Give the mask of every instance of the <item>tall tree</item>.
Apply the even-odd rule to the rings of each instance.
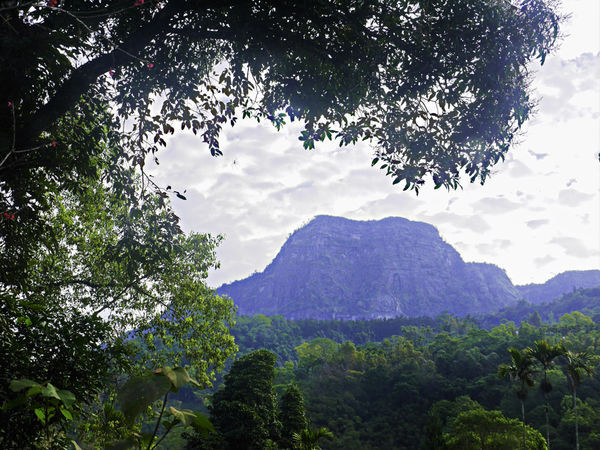
[[[550,449],[549,420],[549,410],[548,395],[553,389],[552,384],[548,381],[547,374],[548,370],[553,367],[557,358],[565,353],[565,348],[560,344],[552,345],[544,340],[534,341],[534,346],[526,351],[541,364],[543,373],[543,379],[540,383],[540,388],[543,392],[545,404],[546,434],[546,439],[549,450]]]
[[[213,395],[211,410],[211,420],[217,430],[223,437],[229,449],[263,449],[273,445],[278,440],[280,429],[280,424],[277,417],[277,405],[273,382],[275,374],[274,367],[276,358],[274,354],[266,350],[257,350],[240,358],[234,362],[229,372],[225,377],[224,387]]]
[[[299,433],[308,427],[308,423],[304,406],[304,402],[302,394],[296,385],[290,384],[282,396],[280,401],[279,414],[279,420],[281,423],[281,430],[280,447],[284,449],[292,449],[294,445],[293,436],[294,433]]]
[[[525,411],[524,403],[527,397],[528,391],[528,387],[533,387],[535,384],[535,366],[533,357],[526,351],[522,352],[513,347],[508,349],[511,356],[511,363],[507,365],[500,365],[498,373],[501,378],[508,377],[519,382],[519,387],[515,392],[521,404],[522,420],[523,427],[522,432],[522,443],[523,449],[527,449],[526,444]]]
[[[565,367],[570,390],[573,398],[573,408],[575,416],[575,424],[576,450],[579,450],[579,432],[578,421],[577,398],[577,387],[580,385],[582,376],[585,374],[592,376],[596,359],[589,351],[577,352],[566,350],[562,356],[563,356],[566,362]]]

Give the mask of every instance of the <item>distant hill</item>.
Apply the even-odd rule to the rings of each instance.
[[[542,322],[557,322],[565,314],[577,311],[582,313],[592,318],[596,322],[600,322],[600,287],[593,288],[579,288],[570,291],[551,301],[537,304],[533,304],[523,300],[521,300],[505,307],[494,313],[483,316],[476,319],[479,324],[485,328],[490,328],[496,326],[505,321],[510,321],[514,322],[518,325],[523,321],[531,321],[532,314],[538,313]]]
[[[600,286],[600,270],[588,270],[586,271],[569,271],[559,274],[542,284],[529,284],[517,287],[520,296],[532,304],[539,304],[544,302],[548,302],[559,297],[564,294],[578,288],[592,288]]]
[[[460,316],[490,313],[512,304],[525,295],[509,279],[503,269],[491,264],[465,263],[454,248],[442,240],[436,228],[429,224],[393,217],[375,221],[357,221],[331,216],[318,216],[309,223],[292,234],[269,266],[262,272],[220,287],[218,293],[230,296],[238,306],[240,314],[281,315],[289,319],[311,318],[352,320],[400,317],[433,316],[446,312]]]

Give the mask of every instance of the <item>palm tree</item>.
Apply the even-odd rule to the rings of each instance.
[[[511,363],[507,365],[500,365],[498,374],[502,378],[508,377],[513,380],[519,380],[520,386],[516,394],[521,403],[521,407],[523,427],[523,449],[526,449],[526,441],[525,412],[524,403],[528,393],[527,388],[535,386],[535,365],[533,357],[526,351],[522,352],[512,346],[508,350],[511,356]]]
[[[573,352],[566,350],[563,355],[566,361],[565,367],[569,385],[573,399],[573,407],[575,415],[575,424],[576,450],[579,450],[578,420],[577,401],[576,389],[580,385],[582,376],[586,374],[592,377],[595,361],[595,357],[589,352],[587,350],[582,352]]]
[[[318,444],[319,440],[324,437],[328,437],[332,438],[334,436],[333,433],[326,428],[323,427],[315,430],[311,430],[307,428],[303,430],[299,433],[293,433],[293,439],[295,448],[302,450],[320,450],[321,448]]]
[[[527,352],[541,364],[543,369],[544,377],[543,381],[540,383],[540,387],[543,393],[545,402],[546,435],[548,450],[550,450],[549,427],[549,412],[548,395],[552,390],[552,386],[547,377],[547,371],[553,367],[556,358],[564,354],[566,350],[562,344],[552,345],[544,340],[534,341],[534,348],[527,348]]]

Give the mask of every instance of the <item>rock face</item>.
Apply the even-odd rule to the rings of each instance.
[[[539,304],[543,302],[549,302],[577,288],[592,288],[600,286],[600,270],[589,270],[585,271],[569,271],[559,274],[542,284],[529,284],[517,287],[520,296],[529,302],[535,304]]]
[[[491,264],[465,263],[455,249],[441,239],[437,230],[431,225],[399,218],[388,218],[377,221],[356,221],[330,216],[318,216],[308,224],[292,234],[271,264],[261,273],[256,273],[248,278],[221,286],[217,293],[230,296],[238,306],[240,314],[280,314],[288,318],[344,319],[383,318],[402,316],[436,315],[445,311],[459,315],[484,313],[496,310],[519,299],[519,293],[503,270]]]

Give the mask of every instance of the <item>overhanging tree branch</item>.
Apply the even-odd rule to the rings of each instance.
[[[111,69],[117,68],[131,63],[132,55],[140,54],[147,45],[166,31],[172,18],[179,12],[184,4],[184,0],[170,0],[164,8],[158,11],[151,21],[142,27],[117,48],[110,52],[92,59],[73,71],[71,75],[56,91],[49,101],[28,119],[23,122],[28,124],[19,130],[22,144],[26,146],[34,143],[40,134],[51,127],[53,123],[65,115],[81,98],[100,75],[107,72]],[[142,55],[139,60],[143,60]]]

